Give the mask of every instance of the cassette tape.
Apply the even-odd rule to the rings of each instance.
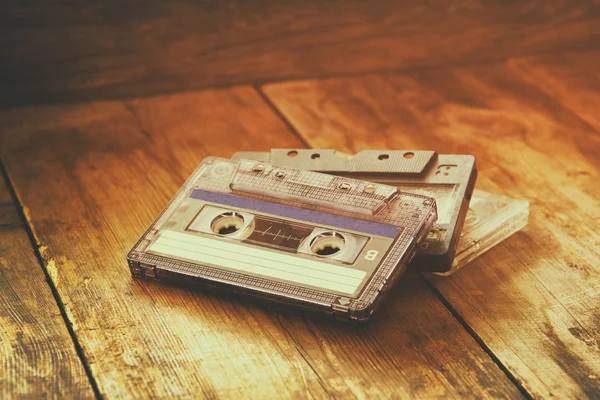
[[[395,187],[337,176],[273,165],[251,160],[232,160],[210,157],[202,162],[163,211],[128,254],[128,262],[133,276],[161,281],[224,288],[230,291],[254,295],[267,300],[306,308],[334,315],[337,319],[363,321],[368,319],[387,291],[405,269],[438,217],[435,199],[426,196],[401,192]]]
[[[529,218],[529,201],[515,199],[479,190],[475,190],[472,197],[451,271],[439,275],[448,275],[454,272],[526,226]]]
[[[477,171],[474,157],[470,155],[454,155],[438,154],[433,151],[403,150],[366,150],[353,155],[348,155],[331,150],[301,149],[272,149],[270,153],[260,152],[240,152],[233,155],[233,159],[244,158],[257,160],[283,166],[327,173],[396,186],[402,191],[429,196],[437,199],[438,219],[428,236],[420,245],[413,265],[423,271],[442,272],[451,271],[461,232],[477,177]]]

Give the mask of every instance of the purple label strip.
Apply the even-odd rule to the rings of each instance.
[[[327,225],[359,232],[391,238],[395,238],[401,233],[401,228],[396,226],[335,215],[322,212],[298,208],[280,204],[272,203],[260,200],[246,198],[233,195],[213,192],[198,189],[194,189],[190,197],[196,199],[202,200],[222,205],[226,205],[243,209],[256,211],[278,216],[296,219],[302,221],[315,223],[321,225]]]

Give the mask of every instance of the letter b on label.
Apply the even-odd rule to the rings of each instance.
[[[370,250],[366,252],[365,259],[371,261],[375,260],[379,252],[380,251],[374,250]]]

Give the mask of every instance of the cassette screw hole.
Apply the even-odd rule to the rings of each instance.
[[[338,189],[346,191],[351,189],[351,184],[346,182],[343,182],[338,185]]]
[[[389,159],[389,155],[387,154],[382,154],[378,156],[378,159],[381,160],[387,160]]]
[[[287,153],[288,156],[294,158],[292,157],[296,157],[298,155],[298,151],[292,150]]]
[[[257,173],[262,172],[266,169],[265,168],[264,165],[260,164],[256,164],[252,169],[252,171]]]
[[[415,154],[412,152],[408,152],[404,153],[403,157],[406,159],[411,159],[413,158]]]
[[[311,158],[314,159],[320,158],[320,154],[319,153],[315,153],[311,155]]]
[[[240,214],[233,212],[227,212],[222,214],[221,214],[214,219],[211,224],[211,228],[213,232],[222,235],[230,235],[240,230],[244,225],[244,218]]]
[[[345,241],[343,236],[339,233],[330,231],[331,232],[325,232],[320,234],[313,239],[310,246],[312,252],[320,256],[330,256],[335,254],[339,252],[344,247]]]
[[[286,177],[284,176],[286,175],[284,171],[279,170],[275,172],[275,177],[280,178]]]

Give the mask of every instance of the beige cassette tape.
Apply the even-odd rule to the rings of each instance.
[[[133,276],[161,281],[213,287],[248,294],[279,303],[301,307],[334,315],[337,319],[363,321],[369,318],[388,290],[405,269],[437,218],[435,198],[403,192],[392,186],[286,167],[278,167],[255,160],[232,160],[210,157],[203,161],[130,252],[127,259]]]
[[[407,150],[366,150],[353,155],[348,155],[331,150],[321,149],[272,149],[270,153],[260,152],[240,152],[233,155],[233,159],[241,158],[254,159],[279,165],[351,177],[396,186],[402,191],[434,197],[437,201],[438,219],[428,236],[420,245],[413,265],[421,270],[444,273],[452,270],[458,243],[476,181],[477,173],[474,156],[468,155],[458,155],[438,154],[433,151]]]

